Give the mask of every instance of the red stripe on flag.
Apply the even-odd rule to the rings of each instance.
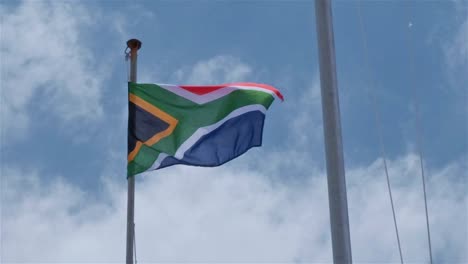
[[[182,85],[178,87],[180,87],[190,92],[198,95],[202,95],[207,94],[222,88],[226,87],[226,85],[220,85],[202,86],[183,85]]]
[[[283,95],[277,89],[272,86],[264,84],[252,83],[244,82],[241,82],[237,83],[233,83],[217,85],[203,86],[184,85],[178,86],[192,93],[199,95],[204,95],[223,88],[231,86],[246,86],[262,88],[274,92],[283,102],[284,98]]]

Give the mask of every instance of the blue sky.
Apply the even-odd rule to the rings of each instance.
[[[214,84],[235,81],[252,81],[273,84],[285,95],[284,103],[275,102],[267,116],[263,147],[256,149],[220,168],[210,169],[175,167],[141,175],[137,180],[136,223],[140,262],[188,261],[240,262],[330,262],[331,258],[323,148],[314,1],[2,1],[1,6],[1,164],[2,194],[1,261],[122,262],[125,230],[126,100],[127,65],[124,59],[125,42],[130,38],[139,38],[143,43],[139,58],[138,79],[142,82],[186,84]],[[360,3],[365,36],[361,32],[357,1],[334,1],[333,11],[345,159],[349,192],[350,220],[355,262],[397,262],[398,258],[385,184],[374,113],[380,111],[383,138],[389,161],[405,260],[421,263],[427,259],[424,215],[417,149],[417,136],[421,139],[428,179],[429,206],[435,259],[441,262],[466,263],[468,245],[466,177],[467,134],[468,32],[468,5],[466,1],[364,1]],[[56,252],[48,252],[30,242],[33,235],[47,248],[58,247]],[[421,134],[414,128],[418,110],[421,120]],[[376,97],[377,107],[372,105],[371,96]]]

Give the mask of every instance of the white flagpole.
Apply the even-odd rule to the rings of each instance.
[[[339,264],[352,263],[351,247],[348,216],[347,195],[345,177],[340,118],[339,102],[337,84],[335,51],[331,7],[331,0],[315,0],[316,24],[319,59],[322,105],[326,160],[328,187],[330,219],[333,255],[334,264]]]
[[[135,181],[134,176],[128,177],[128,189],[127,212],[127,222],[126,257],[126,264],[133,264],[133,256],[134,230],[134,201]],[[136,39],[131,39],[127,41],[127,46],[130,50],[130,71],[129,82],[137,82],[137,53],[141,46],[141,42]]]

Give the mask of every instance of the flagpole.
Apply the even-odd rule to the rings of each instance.
[[[127,216],[127,226],[126,249],[126,264],[133,264],[133,256],[134,230],[134,198],[135,184],[135,180],[134,176],[128,178]],[[127,41],[127,46],[130,50],[130,71],[129,82],[137,82],[137,53],[141,46],[141,41],[135,39],[131,39]]]
[[[342,144],[339,103],[337,84],[335,51],[334,42],[331,5],[331,0],[315,0],[316,24],[318,46],[321,89],[323,122],[327,173],[331,232],[332,239],[333,259],[335,264],[352,263],[351,247],[348,214],[347,197]]]

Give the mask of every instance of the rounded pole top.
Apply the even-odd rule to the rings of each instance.
[[[141,48],[142,42],[140,40],[136,39],[131,39],[127,41],[127,47],[131,49],[132,50],[137,49],[135,50],[139,50]]]

